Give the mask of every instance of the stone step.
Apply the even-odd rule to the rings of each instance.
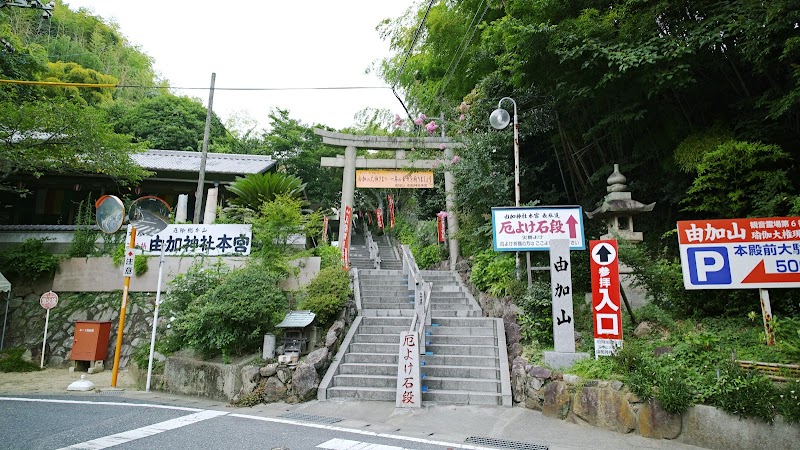
[[[398,336],[404,331],[408,331],[410,325],[398,326],[366,326],[362,324],[359,328],[358,331],[359,334],[385,334]]]
[[[360,277],[360,285],[362,288],[377,287],[387,287],[387,286],[400,288],[404,287],[408,290],[408,284],[407,279],[394,276],[390,277],[383,276],[382,279],[378,278],[380,276],[369,276],[369,278]]]
[[[501,388],[500,380],[495,379],[491,380],[476,378],[437,377],[431,376],[426,376],[422,381],[422,386],[427,386],[429,390],[463,391],[478,392],[484,392],[501,393]]]
[[[460,297],[441,297],[431,296],[431,304],[459,304],[461,303],[466,304],[470,304],[468,299],[462,296]]]
[[[425,376],[438,377],[476,378],[494,380],[498,380],[500,375],[500,370],[496,367],[462,366],[448,366],[426,365],[421,367],[421,371]],[[391,365],[396,372],[397,367]]]
[[[343,357],[343,363],[384,364],[392,364],[397,365],[397,361],[399,356],[399,349],[398,352],[389,354],[387,353],[383,354],[373,353],[356,353],[349,351]]]
[[[404,318],[408,320],[410,325],[410,321],[414,314],[414,309],[363,309],[362,312],[365,317],[393,317]]]
[[[348,349],[349,352],[362,353],[399,354],[400,343],[398,338],[397,343],[364,343],[352,342]]]
[[[431,302],[430,307],[432,311],[432,317],[436,316],[440,310],[456,310],[454,311],[468,310],[473,311],[472,306],[466,303],[450,302]]]
[[[333,377],[333,387],[357,387],[380,388],[396,388],[397,384],[397,374],[393,375],[377,375],[355,374],[338,374]]]
[[[431,335],[425,337],[426,342],[428,342],[432,345],[451,345],[455,344],[472,345],[497,346],[497,339],[493,336],[456,335]]]
[[[344,363],[339,365],[339,374],[356,374],[379,375],[383,375],[396,377],[398,372],[398,364],[366,363]]]
[[[435,283],[431,293],[431,298],[462,298],[466,299],[467,298],[466,292],[458,291],[449,291],[437,290]]]
[[[362,299],[362,308],[365,309],[413,309],[415,305],[411,302],[398,302],[394,299],[370,298],[372,299]]]
[[[498,357],[498,350],[496,346],[490,345],[477,345],[455,344],[441,344],[433,343],[425,347],[426,352],[431,352],[435,355],[463,355],[487,357]],[[399,350],[399,342],[398,344],[398,352]]]
[[[400,340],[400,334],[363,334],[359,332],[358,334],[354,335],[352,342],[357,343],[390,343],[392,344],[397,343],[399,346]]]
[[[426,336],[433,336],[459,335],[463,336],[467,335],[476,336],[495,336],[495,332],[494,327],[458,327],[436,326],[431,326],[426,329]]]
[[[361,326],[401,326],[407,329],[411,324],[411,320],[407,318],[403,317],[363,317],[362,319]]]
[[[429,389],[428,392],[422,393],[423,405],[426,402],[444,404],[458,404],[481,405],[502,405],[502,397],[500,393],[467,391],[450,391]]]
[[[477,318],[464,318],[444,317],[440,317],[437,319],[431,321],[441,327],[489,327],[494,328],[495,324],[495,319],[491,318],[475,317]]]
[[[394,402],[396,399],[396,386],[391,388],[374,388],[352,387],[338,387],[333,387],[327,389],[327,396],[329,399],[348,400],[385,401],[388,402]]]
[[[403,298],[413,294],[413,290],[410,291],[407,286],[366,286],[362,285],[360,291],[362,296],[367,295],[376,295],[380,294],[386,296],[394,296]]]
[[[438,355],[437,354],[420,356],[421,364],[426,365],[430,364],[436,366],[458,366],[462,367],[466,366],[471,367],[490,367],[494,368],[499,367],[499,358],[495,357],[483,356],[457,355]]]
[[[459,310],[450,309],[446,310],[434,310],[431,315],[432,321],[438,318],[465,318],[478,317],[481,311],[477,310]]]

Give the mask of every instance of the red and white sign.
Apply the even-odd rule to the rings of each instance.
[[[398,361],[398,373],[396,401],[396,407],[406,408],[413,407],[417,408],[421,406],[421,384],[418,339],[417,331],[405,331],[401,333],[401,340],[400,351]]]
[[[394,228],[395,224],[395,206],[392,195],[388,195],[389,214],[390,224],[390,228]]]
[[[493,243],[495,251],[550,251],[550,241],[556,239],[570,239],[570,250],[584,250],[586,245],[584,235],[582,207],[578,206],[538,206],[534,207],[503,208],[492,207],[492,221]]]
[[[322,241],[326,243],[327,241],[328,228],[329,220],[328,216],[324,216],[323,220]]]
[[[445,242],[445,217],[447,216],[447,212],[441,211],[437,215],[437,226],[438,242]]]
[[[58,302],[58,296],[54,291],[49,291],[41,295],[40,300],[40,304],[44,309],[49,310],[56,306]]]
[[[592,286],[592,308],[594,327],[595,356],[612,356],[618,347],[622,347],[623,338],[620,287],[617,240],[592,240],[589,247],[591,259],[590,263]]]
[[[684,283],[686,289],[800,288],[800,217],[761,218],[681,221],[677,223],[679,244]]]
[[[349,257],[350,236],[352,213],[352,209],[350,206],[346,206],[344,220],[345,220],[344,235],[343,237],[340,237],[342,244],[341,250],[342,252],[342,264],[345,269],[349,269],[350,264]]]
[[[382,208],[377,208],[376,213],[377,224],[378,228],[383,229],[384,227],[383,217],[383,213]]]

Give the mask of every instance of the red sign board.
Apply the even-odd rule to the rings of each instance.
[[[345,218],[344,216],[345,223],[344,232],[344,236],[339,238],[342,242],[342,264],[345,269],[348,269],[350,264],[349,261],[350,232],[351,228],[352,209],[350,206],[346,206],[345,211]]]
[[[377,224],[378,228],[382,229],[384,228],[383,215],[382,208],[377,208],[376,213]]]
[[[54,291],[49,291],[45,293],[40,297],[40,305],[47,310],[51,309],[57,305],[58,301],[58,296]]]
[[[390,224],[390,228],[394,228],[395,224],[395,205],[393,200],[392,195],[388,195],[389,214]]]
[[[328,229],[329,219],[326,215],[323,220],[322,240],[323,242],[327,242],[327,237]]]
[[[437,226],[438,242],[445,242],[445,221],[446,213],[440,212],[437,216]]]
[[[617,347],[621,347],[623,338],[620,287],[617,240],[591,240],[590,244],[592,292],[592,309],[594,326],[595,352],[597,356],[612,356]]]

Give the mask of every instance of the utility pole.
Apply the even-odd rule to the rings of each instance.
[[[209,140],[211,119],[212,115],[213,101],[215,82],[215,73],[211,73],[211,80],[209,97],[202,149],[202,153],[199,171],[199,176],[196,194],[196,200],[193,221],[194,224],[200,224],[201,211],[203,198],[205,177],[205,172]]]

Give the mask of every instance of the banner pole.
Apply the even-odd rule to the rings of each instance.
[[[116,388],[117,382],[123,336],[125,321],[127,304],[130,285],[130,276],[126,275],[124,279],[124,283],[117,335],[115,353],[112,374],[111,386]],[[135,227],[131,226],[131,235],[129,248],[134,248],[135,246],[136,231]]]

